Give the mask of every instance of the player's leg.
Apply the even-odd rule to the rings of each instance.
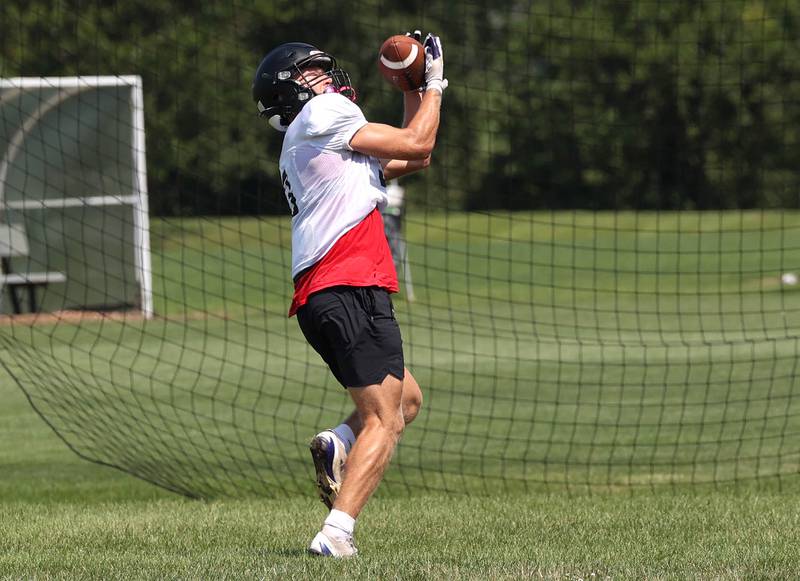
[[[330,510],[338,496],[351,449],[362,430],[363,424],[360,412],[356,408],[339,426],[321,431],[312,440],[309,446],[314,464],[318,490],[322,501]],[[418,414],[422,401],[422,394],[418,383],[406,367],[402,390],[401,407],[405,425],[411,423]]]
[[[389,374],[380,385],[348,389],[361,417],[363,427],[348,457],[346,474],[339,493],[334,504],[334,508],[357,518],[367,501],[379,484],[405,426],[402,407],[403,382]]]
[[[422,404],[423,397],[420,387],[408,368],[404,368],[404,373],[402,397],[402,411],[405,424],[407,425],[413,421],[418,414]]]
[[[353,530],[355,526],[355,519],[379,484],[404,426],[414,420],[422,403],[422,393],[413,375],[406,368],[400,398],[400,412],[392,412],[396,407],[396,379],[390,375],[384,381],[384,385],[367,388],[350,388],[350,393],[357,405],[354,427],[368,427],[359,430],[358,448],[351,452],[344,481],[350,483],[342,486],[344,494],[341,498],[335,494],[328,497],[335,503],[322,529],[314,538],[309,549],[312,553],[339,557],[352,556],[358,554],[353,541]],[[390,402],[379,397],[376,402],[376,396],[391,396]],[[386,422],[381,418],[393,418],[396,422]],[[386,423],[395,423],[390,428]],[[402,427],[398,418],[402,417]],[[366,420],[362,421],[362,412]]]
[[[419,412],[422,402],[422,392],[416,380],[406,366],[404,369],[402,400],[403,415],[406,426],[413,421]],[[351,431],[356,439],[360,433],[363,425],[360,414],[356,408],[340,425],[346,425]],[[336,428],[329,431],[337,432]],[[338,436],[343,439],[343,436]]]
[[[362,429],[348,457],[347,470],[339,493],[321,531],[313,539],[308,551],[315,554],[339,557],[354,556],[357,552],[352,539],[355,521],[366,503],[379,484],[405,426],[402,407],[403,381],[389,374],[382,383],[348,390],[356,405],[362,424]]]
[[[345,496],[337,499],[320,532],[313,540],[309,549],[312,553],[342,557],[356,554],[352,539],[356,517],[380,481],[405,424],[403,405],[409,418],[413,420],[419,409],[421,395],[416,382],[411,375],[405,399],[403,389],[406,370],[403,364],[402,341],[389,296],[385,291],[371,288],[349,288],[331,291],[336,298],[320,317],[322,333],[326,336],[325,348],[319,350],[342,385],[348,386],[357,409],[357,415],[349,417],[348,432],[354,428],[358,435],[348,457],[342,488]],[[322,294],[313,307],[322,309],[326,296]],[[335,357],[325,357],[325,350],[330,348]]]
[[[408,368],[405,366],[402,393],[402,406],[404,422],[407,425],[413,421],[418,414],[422,404],[423,398],[420,386]],[[342,422],[350,428],[356,438],[359,436],[363,425],[359,411],[356,409]]]
[[[382,383],[348,390],[356,405],[362,427],[360,433],[347,458],[347,467],[342,484],[331,511],[325,520],[321,531],[312,540],[309,550],[313,554],[338,557],[354,556],[357,552],[353,540],[355,521],[369,498],[379,484],[405,426],[402,407],[403,381],[388,374]]]

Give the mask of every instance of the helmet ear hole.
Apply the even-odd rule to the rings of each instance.
[[[276,115],[272,115],[268,120],[270,126],[277,130],[281,132],[286,132],[288,125],[284,125],[280,116]]]

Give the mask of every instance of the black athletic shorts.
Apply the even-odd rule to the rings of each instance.
[[[380,383],[390,374],[402,380],[404,376],[404,360],[399,326],[395,318],[393,306],[388,291],[378,287],[364,287],[336,286],[314,293],[297,312],[298,323],[309,344],[318,352],[330,368],[337,380],[345,387],[362,387]]]

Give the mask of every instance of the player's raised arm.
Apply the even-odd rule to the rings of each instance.
[[[425,71],[425,90],[418,108],[406,127],[400,128],[378,123],[369,123],[362,127],[352,138],[350,142],[352,149],[377,158],[393,160],[424,160],[429,157],[435,145],[439,125],[442,94],[448,83],[443,76],[443,58],[440,38],[429,34],[425,41],[424,49],[426,58]],[[386,178],[398,177],[396,173]],[[390,167],[391,163],[385,166]]]
[[[385,159],[381,159],[381,162],[385,179],[390,180],[422,170],[430,166],[431,160],[431,154],[426,157],[418,160]],[[407,127],[418,111],[424,94],[418,90],[404,91],[404,117],[402,127]]]

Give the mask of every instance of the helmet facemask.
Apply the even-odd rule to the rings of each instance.
[[[310,89],[313,97],[317,93],[313,91],[313,87],[325,81],[326,78],[330,78],[332,82],[325,88],[324,93],[338,93],[344,96],[353,102],[356,102],[357,96],[356,92],[352,85],[349,75],[342,69],[336,67],[336,62],[334,58],[326,54],[324,55],[313,55],[295,65],[296,72],[292,77],[301,87]],[[306,77],[305,71],[313,67],[320,67],[326,73],[310,79]]]

